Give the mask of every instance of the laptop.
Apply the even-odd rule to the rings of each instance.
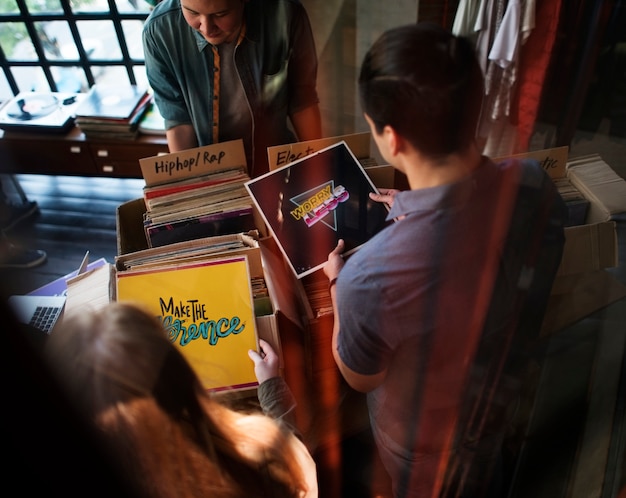
[[[19,322],[35,327],[48,334],[52,331],[55,325],[61,316],[66,303],[66,286],[65,290],[62,294],[48,295],[39,295],[35,294],[23,295],[13,295],[9,297],[8,302],[16,317]],[[86,252],[77,271],[77,275],[83,273],[87,269],[89,261],[89,251]]]
[[[52,296],[20,295],[13,295],[8,298],[8,303],[15,314],[17,319],[22,323],[33,326],[48,334],[50,333],[61,315],[66,301],[66,296],[62,295]]]

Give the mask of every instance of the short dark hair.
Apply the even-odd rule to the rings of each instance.
[[[476,137],[483,97],[484,85],[483,74],[471,42],[465,38],[455,36],[443,27],[430,23],[419,23],[389,29],[374,43],[364,58],[359,78],[360,99],[363,110],[372,120],[378,133],[388,124],[392,127],[422,153],[434,158],[465,150]]]

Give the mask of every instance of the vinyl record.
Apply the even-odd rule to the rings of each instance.
[[[23,121],[27,121],[47,116],[59,108],[59,101],[53,94],[39,93],[33,93],[32,95],[28,95],[14,100],[9,106],[6,113],[9,117]]]
[[[41,92],[22,92],[0,106],[0,128],[9,131],[55,133],[64,133],[68,131],[74,126],[76,109],[84,95],[75,93]]]

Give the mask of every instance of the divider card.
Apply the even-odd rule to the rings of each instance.
[[[299,279],[322,268],[340,238],[345,240],[346,254],[350,254],[386,226],[387,206],[369,199],[369,193],[378,191],[356,158],[348,147],[345,141],[341,141],[247,182],[245,186],[294,273]]]
[[[247,353],[249,349],[258,349],[257,335],[249,269],[246,255],[228,258],[212,259],[191,263],[176,265],[171,264],[146,270],[130,270],[117,273],[117,300],[136,303],[154,313],[163,324],[171,341],[179,348],[197,373],[206,390],[245,389],[258,386],[254,372],[254,365]]]

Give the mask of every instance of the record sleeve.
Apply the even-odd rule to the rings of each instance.
[[[205,389],[211,391],[251,389],[258,385],[254,370],[254,363],[248,359],[247,354],[250,349],[258,350],[258,340],[248,256],[244,254],[208,257],[192,261],[163,260],[149,268],[130,269],[116,272],[117,301],[136,303],[147,309],[160,321],[167,332],[167,337],[188,361],[198,376]]]
[[[344,140],[245,183],[246,188],[294,273],[298,279],[318,270],[326,263],[328,255],[336,246],[339,239],[344,239],[346,256],[352,253],[389,223],[386,219],[388,212],[387,206],[369,199],[369,192],[378,192],[363,168],[345,142]]]
[[[80,122],[80,118],[101,118],[125,120],[130,119],[138,105],[144,101],[148,89],[135,85],[111,85],[95,84],[91,88],[86,97],[76,110],[76,117]]]

